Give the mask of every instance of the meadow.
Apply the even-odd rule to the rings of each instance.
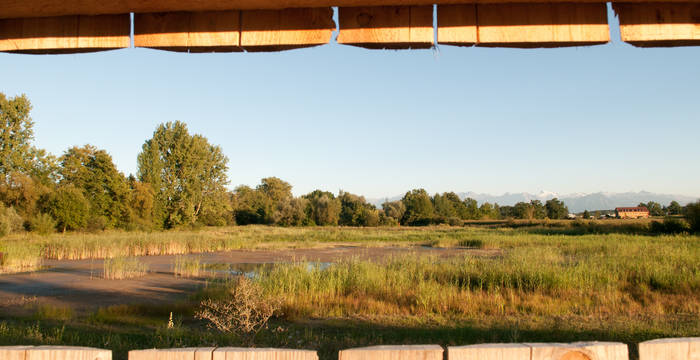
[[[463,248],[491,249],[483,255],[435,256],[412,254],[390,257],[375,262],[351,257],[329,265],[304,262],[280,263],[260,268],[251,278],[267,298],[280,302],[280,307],[268,326],[255,339],[255,345],[318,349],[322,359],[333,359],[338,349],[364,345],[426,343],[453,345],[486,342],[564,342],[589,340],[620,341],[631,344],[631,356],[636,357],[635,343],[659,337],[700,336],[700,237],[695,235],[655,235],[644,232],[646,222],[585,223],[561,222],[519,223],[505,224],[478,224],[466,227],[388,228],[287,228],[256,226],[150,233],[118,233],[53,235],[48,237],[13,237],[0,242],[11,258],[20,259],[29,252],[40,258],[71,259],[190,253],[236,249],[262,249],[328,247],[340,245]],[[207,286],[183,301],[152,305],[135,304],[105,307],[86,313],[29,301],[12,312],[0,310],[0,344],[69,344],[115,349],[116,360],[125,359],[127,349],[213,345],[222,346],[241,345],[240,337],[211,330],[193,316],[203,299],[226,299],[236,279],[212,278]],[[206,276],[207,265],[177,257],[173,276]],[[32,243],[19,251],[22,242]],[[174,324],[167,326],[172,312]]]

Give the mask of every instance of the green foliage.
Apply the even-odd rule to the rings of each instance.
[[[696,232],[700,232],[700,201],[686,205],[686,214],[685,216],[689,224],[692,231]]]
[[[57,222],[48,214],[44,213],[40,213],[29,220],[28,225],[28,229],[32,232],[37,233],[41,235],[47,235],[51,234],[55,232],[57,226]]]
[[[5,176],[13,172],[28,172],[31,167],[31,162],[32,158],[31,153],[32,148],[31,143],[34,137],[33,128],[34,123],[30,116],[30,112],[32,107],[30,102],[26,95],[17,96],[9,99],[2,93],[0,93],[0,174]]]
[[[42,198],[42,209],[58,222],[58,227],[64,232],[67,230],[77,230],[84,229],[87,225],[90,212],[89,202],[85,198],[82,191],[71,184],[60,186],[53,192],[48,194]]]
[[[303,225],[307,217],[306,213],[306,209],[308,205],[308,200],[303,198],[295,198],[289,197],[278,202],[274,217],[274,223],[283,226],[299,226]]]
[[[61,168],[60,173],[62,177],[61,183],[72,184],[77,188],[82,190],[85,197],[90,204],[92,219],[91,223],[98,228],[109,228],[118,227],[125,228],[130,220],[129,195],[129,188],[125,176],[116,169],[111,157],[106,151],[97,149],[89,144],[82,147],[73,147],[67,150],[61,158]]]
[[[583,219],[590,219],[590,214],[588,210],[585,210],[582,215]]]
[[[671,201],[669,205],[666,209],[668,215],[681,215],[682,211],[682,208],[680,204],[676,201]]]
[[[679,234],[687,232],[690,230],[690,226],[687,223],[680,219],[671,217],[666,217],[663,222],[657,221],[651,222],[650,227],[650,232],[658,234]]]
[[[309,219],[315,224],[319,226],[324,226],[337,225],[338,223],[341,210],[341,202],[332,193],[319,190],[316,190],[302,197],[308,200],[307,214]]]
[[[555,198],[554,199],[548,200],[545,205],[546,210],[546,214],[549,219],[566,219],[569,213],[568,209],[563,202]]]
[[[228,160],[224,155],[220,147],[209,144],[206,138],[200,135],[190,135],[185,123],[177,121],[160,125],[154,133],[152,138],[146,141],[138,158],[138,170],[139,180],[152,186],[155,196],[154,208],[155,220],[164,227],[171,228],[180,225],[194,224],[205,209],[217,213],[228,211],[228,203],[220,201],[225,197],[225,186],[228,182],[226,173]]]
[[[382,206],[385,216],[392,219],[396,221],[396,223],[400,222],[406,210],[404,203],[400,199],[399,201],[387,202],[389,201],[383,203]]]
[[[0,237],[2,237],[18,231],[22,230],[24,221],[17,213],[14,208],[10,207],[6,207],[0,203]]]
[[[379,212],[374,206],[366,202],[364,197],[341,191],[338,198],[340,199],[341,209],[339,216],[339,225],[348,226],[379,226]]]
[[[644,207],[646,207],[649,211],[650,216],[662,216],[666,215],[666,213],[663,208],[661,204],[658,203],[653,201],[649,201],[648,203],[641,203],[637,206]]]
[[[425,225],[433,222],[434,212],[433,204],[429,195],[424,189],[415,189],[406,193],[402,199],[402,202],[406,209],[401,220],[401,225]]]

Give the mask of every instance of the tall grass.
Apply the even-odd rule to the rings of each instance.
[[[137,258],[116,257],[114,258],[109,258],[104,260],[104,272],[103,277],[106,279],[126,279],[140,277],[144,275],[148,272],[148,265],[139,261]]]
[[[204,264],[201,263],[201,257],[176,256],[173,266],[173,272],[175,276],[184,277],[196,277],[200,276],[203,272],[204,268]]]

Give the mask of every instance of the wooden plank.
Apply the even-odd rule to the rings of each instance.
[[[58,346],[38,346],[27,349],[26,360],[112,360],[112,352],[108,350],[86,347]]]
[[[128,356],[128,360],[212,360],[212,354],[215,348],[211,347],[204,348],[185,348],[163,349],[157,349],[135,350],[129,351]]]
[[[523,344],[477,344],[479,345],[457,346],[452,346],[447,349],[449,360],[530,360],[531,351],[531,347]]]
[[[134,21],[134,43],[135,47],[141,47],[172,51],[187,52],[230,52],[243,51],[240,47],[240,11],[215,11],[213,12],[182,12],[135,14]]]
[[[638,47],[659,47],[700,45],[700,3],[686,3],[682,4],[662,3],[631,4],[625,3],[614,3],[613,7],[620,19],[620,31],[622,40]]]
[[[462,5],[440,5],[437,9],[437,22],[438,26],[437,33],[437,40],[439,44],[463,46],[472,46],[478,42],[477,33],[476,4],[464,4]]]
[[[276,51],[322,45],[330,42],[332,34],[336,27],[333,18],[333,10],[329,7],[323,8],[307,8],[276,10],[260,10],[242,11],[241,22],[241,46],[247,51]]]
[[[4,346],[0,348],[0,359],[5,360],[26,360],[26,351],[32,347],[30,346]]]
[[[316,351],[306,350],[285,349],[263,348],[245,348],[225,347],[223,348],[217,348],[213,353],[213,360],[319,360]]]
[[[90,52],[130,47],[130,17],[127,13],[123,15],[80,16],[70,16],[39,18],[11,19],[0,20],[0,51],[11,52],[52,54]]]
[[[609,30],[607,22],[607,9],[605,3],[591,4],[551,4],[542,3],[538,4],[489,4],[477,5],[478,46],[531,48],[540,47],[552,47],[575,46],[602,44],[609,42]]]
[[[434,43],[433,21],[433,6],[400,6],[398,7],[339,7],[339,33],[337,39],[338,43],[373,49],[411,49],[430,48]]]
[[[525,344],[531,347],[531,360],[628,360],[627,345],[619,343],[597,342],[582,342],[580,343],[563,344],[557,343],[533,343]]]
[[[700,360],[700,336],[693,338],[674,338],[660,339],[643,342],[639,344],[639,360]]]
[[[339,353],[339,360],[443,360],[443,348],[437,345],[400,345],[398,346],[375,346],[342,350]]]
[[[442,4],[463,4],[465,0],[268,0],[264,1],[256,0],[194,0],[190,1],[174,0],[122,0],[116,1],[94,0],[3,0],[0,9],[0,18],[44,17],[50,16],[112,14],[187,11],[191,12],[204,11],[245,10],[299,8],[307,8],[337,6],[344,7],[375,6],[408,6]],[[563,3],[572,2],[572,0],[477,0],[476,3],[533,3],[540,2]],[[664,2],[683,3],[700,3],[700,0],[668,0]],[[646,3],[650,0],[617,0],[623,2]],[[580,3],[597,3],[601,0],[575,0]]]

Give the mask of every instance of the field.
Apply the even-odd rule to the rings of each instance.
[[[45,258],[57,263],[72,263],[78,259],[125,258],[139,256],[131,262],[110,260],[105,263],[122,263],[120,270],[141,266],[147,255],[172,255],[172,270],[158,274],[183,282],[200,280],[202,284],[180,298],[165,299],[160,303],[133,303],[81,309],[57,303],[49,303],[28,294],[0,300],[0,344],[67,344],[102,347],[115,350],[116,359],[125,359],[128,349],[214,345],[221,346],[242,345],[243,338],[209,329],[193,316],[203,299],[226,299],[231,288],[235,288],[237,275],[221,276],[221,271],[231,264],[213,262],[211,255],[177,256],[181,254],[245,250],[251,258],[275,251],[302,252],[318,248],[329,254],[349,254],[347,248],[392,250],[377,257],[334,256],[332,261],[313,259],[285,261],[254,268],[248,276],[267,298],[280,304],[268,327],[255,336],[254,345],[317,349],[322,359],[333,359],[338,349],[363,345],[425,343],[448,345],[488,342],[525,342],[605,340],[631,344],[659,337],[700,336],[700,237],[692,235],[649,235],[647,221],[605,221],[591,223],[556,222],[483,223],[462,227],[392,228],[288,228],[253,226],[153,233],[130,233],[74,234],[39,237],[17,236],[0,240],[0,250],[6,254],[3,271],[36,270]],[[636,347],[630,346],[632,358],[636,358]]]

